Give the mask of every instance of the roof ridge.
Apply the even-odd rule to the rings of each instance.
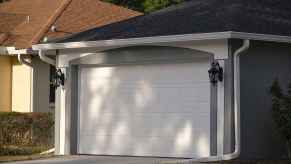
[[[100,0],[98,0],[99,2],[113,6],[117,8],[123,9],[138,13],[140,14],[144,14],[144,13],[139,11],[128,8],[120,5],[118,5],[108,2]]]
[[[65,10],[70,4],[73,1],[71,0],[64,0],[62,4],[61,4],[59,8],[57,8],[50,18],[49,18],[47,22],[33,38],[32,37],[31,44],[37,44],[41,39],[44,35],[49,29],[54,22],[55,24],[55,22],[57,19]]]

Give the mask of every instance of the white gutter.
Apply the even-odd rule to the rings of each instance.
[[[13,55],[24,54],[28,54],[28,50],[26,49],[15,49],[15,47],[7,47],[6,50],[9,55]]]
[[[174,42],[196,41],[207,40],[213,40],[230,38],[231,37],[230,32],[217,32],[213,33],[207,33],[189,34],[177,35],[161,36],[147,37],[139,38],[117,39],[108,40],[90,41],[73,42],[65,43],[52,43],[40,44],[34,45],[32,46],[34,50],[49,50],[64,49],[85,48],[103,47],[118,46],[131,46],[145,44],[167,43]]]
[[[278,35],[264,34],[253,33],[237,32],[231,32],[231,38],[235,39],[250,40],[264,41],[271,42],[287,43],[291,43],[291,36],[282,36]]]
[[[229,154],[225,154],[218,156],[213,156],[197,159],[193,159],[176,161],[164,162],[166,164],[176,163],[174,164],[182,163],[203,162],[208,162],[223,161],[230,160],[238,158],[241,152],[241,136],[240,115],[240,64],[239,59],[240,55],[248,49],[250,45],[250,40],[244,40],[242,46],[234,52],[234,93],[235,97],[234,102],[235,105],[234,110],[234,118],[235,138],[235,151]],[[221,121],[224,122],[224,120]]]
[[[291,36],[285,36],[265,34],[250,33],[230,31],[225,32],[205,33],[190,34],[176,35],[162,36],[146,37],[138,38],[116,39],[109,40],[87,41],[74,42],[62,43],[56,43],[38,44],[32,46],[34,50],[48,50],[65,49],[86,48],[101,47],[124,46],[145,45],[149,44],[166,43],[174,42],[197,41],[206,40],[229,39],[238,39],[249,40],[266,41],[286,43],[291,43]]]
[[[40,52],[38,54],[41,60],[45,62],[54,66],[56,66],[56,61],[51,58],[47,57],[43,52],[42,50],[37,51]]]
[[[22,64],[26,65],[32,68],[33,67],[31,62],[28,61],[24,59],[22,55],[26,55],[32,53],[31,51],[30,53],[28,49],[15,49],[15,47],[7,47],[6,49],[6,53],[10,55],[17,55],[19,63]]]
[[[26,65],[30,67],[32,67],[32,64],[24,59],[22,56],[22,54],[26,54],[35,53],[35,51],[30,52],[28,49],[24,49],[16,50],[15,47],[8,47],[7,46],[6,51],[9,55],[13,55],[17,54],[19,63]],[[40,50],[39,49],[38,54],[41,60],[47,63],[55,66],[56,65],[56,61],[50,58],[43,54],[42,50]]]

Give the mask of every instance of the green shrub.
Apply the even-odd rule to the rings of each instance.
[[[291,81],[289,84],[287,88],[287,93],[285,93],[283,92],[277,79],[273,82],[271,89],[270,90],[270,91],[272,95],[272,105],[273,117],[276,124],[280,132],[286,139],[289,145],[291,142]]]
[[[168,7],[172,5],[176,5],[181,3],[185,1],[190,1],[188,0],[101,0],[103,1],[116,4],[117,5],[123,6],[130,9],[148,13],[162,9]]]
[[[30,113],[0,112],[0,155],[27,155],[31,154],[45,150],[53,147],[54,139],[53,141],[54,135],[54,118],[52,113]]]
[[[3,146],[1,147],[0,148],[0,155],[4,156],[19,155],[30,155],[40,153],[45,150],[47,150],[51,147],[41,146]]]

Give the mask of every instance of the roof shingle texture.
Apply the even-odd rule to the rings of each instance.
[[[62,0],[10,0],[12,1],[5,2],[0,4],[0,26],[1,24],[0,32],[8,34],[8,38],[0,44],[2,46],[13,46],[17,47],[22,48],[30,47],[32,38],[33,38],[37,31],[39,31],[49,18],[61,4]]]
[[[99,40],[118,39],[144,37],[160,36],[199,33],[219,32],[230,31],[267,34],[291,36],[291,0],[193,0],[177,6],[167,8],[147,15],[137,17],[98,28],[93,29],[56,41],[59,42],[92,41]]]
[[[58,38],[62,37],[89,29],[93,27],[98,27],[123,20],[140,15],[141,13],[134,11],[121,7],[108,3],[103,2],[98,0],[73,0],[69,6],[66,9],[60,16],[54,24],[56,28],[56,32],[52,32],[49,30],[46,35],[50,38]]]
[[[91,28],[105,25],[111,23],[127,19],[141,14],[141,13],[107,3],[96,0],[12,0],[0,4],[0,46],[13,46],[17,48],[30,48],[32,44],[35,44],[39,42],[46,36],[50,39],[67,36],[67,35],[85,30]],[[57,32],[51,32],[50,27],[54,24],[57,28]]]

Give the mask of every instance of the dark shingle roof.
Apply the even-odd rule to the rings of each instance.
[[[183,4],[158,11],[151,14],[135,17],[128,20],[115,23],[98,28],[91,29],[71,36],[57,42],[91,41],[98,40],[118,39],[142,37],[173,35],[186,34],[200,33],[219,32],[230,31],[254,33],[291,36],[291,0],[193,0]]]

